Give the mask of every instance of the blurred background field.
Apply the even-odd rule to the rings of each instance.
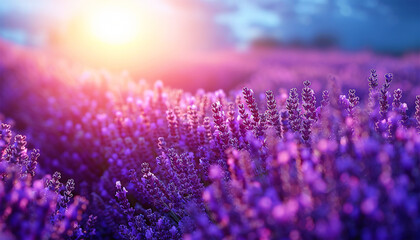
[[[237,78],[244,80],[255,75],[262,68],[270,68],[275,64],[284,65],[285,60],[294,59],[285,65],[296,64],[305,65],[326,58],[333,64],[335,52],[343,52],[343,59],[348,59],[348,63],[337,59],[338,70],[326,70],[337,76],[345,68],[354,68],[362,62],[369,67],[381,67],[381,62],[369,59],[366,55],[379,54],[376,59],[406,56],[420,51],[420,3],[415,0],[385,0],[351,1],[313,0],[283,1],[263,0],[258,1],[240,0],[219,1],[215,0],[130,0],[116,1],[112,0],[62,1],[45,0],[35,1],[18,0],[12,1],[0,0],[0,37],[5,40],[31,48],[51,53],[61,58],[86,66],[117,71],[127,70],[139,78],[161,79],[177,87],[199,87],[214,89],[234,86]],[[411,62],[415,65],[420,61],[418,55],[411,55]],[[210,84],[209,78],[221,79]],[[355,56],[348,52],[365,52]],[[309,78],[315,72],[307,69]],[[200,75],[201,69],[206,72],[206,77]],[[350,65],[351,58],[356,58],[355,63]],[[299,64],[298,58],[306,60]],[[225,82],[224,77],[233,79]],[[312,55],[308,60],[306,54]],[[318,52],[307,49],[318,49]]]

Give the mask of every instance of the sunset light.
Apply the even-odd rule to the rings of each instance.
[[[102,42],[109,44],[116,45],[125,44],[134,41],[138,37],[140,25],[139,23],[141,20],[138,14],[135,9],[128,5],[114,3],[105,5],[93,11],[91,15],[88,18],[88,23],[89,29],[93,37]]]
[[[85,6],[74,10],[75,14],[70,19],[63,31],[57,31],[54,40],[54,49],[73,59],[95,66],[118,70],[122,69],[139,70],[139,65],[146,71],[150,72],[154,66],[159,66],[170,60],[184,56],[205,45],[210,31],[205,31],[201,23],[192,20],[185,13],[189,11],[184,5],[164,4],[148,0],[143,1],[127,0],[117,1],[107,0],[103,1],[95,0],[90,0]]]

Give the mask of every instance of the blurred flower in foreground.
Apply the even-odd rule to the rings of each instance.
[[[39,150],[35,149],[28,154],[26,137],[21,135],[14,135],[10,129],[10,125],[2,123],[0,129],[0,148],[1,152],[0,165],[0,238],[5,239],[66,239],[83,237],[86,239],[94,235],[94,232],[87,232],[91,229],[83,229],[80,223],[82,218],[82,214],[86,209],[88,201],[83,197],[77,196],[72,200],[75,184],[71,178],[64,186],[60,181],[61,175],[56,171],[53,176],[38,174],[36,172],[37,161],[40,155]],[[87,224],[88,228],[94,227]]]

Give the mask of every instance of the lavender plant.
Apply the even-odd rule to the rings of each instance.
[[[78,76],[78,72],[58,67],[44,75],[43,64],[40,60],[23,65],[37,70],[39,82],[23,85],[32,87],[20,95],[20,101],[30,103],[33,108],[27,111],[9,111],[22,124],[45,156],[44,164],[48,170],[59,169],[61,174],[57,173],[27,188],[38,186],[53,197],[43,197],[40,203],[48,205],[48,210],[38,222],[48,229],[31,232],[26,236],[67,237],[67,229],[72,229],[73,238],[122,239],[384,239],[415,239],[420,233],[419,165],[420,161],[420,99],[403,98],[413,93],[397,85],[400,78],[386,75],[383,87],[379,89],[381,79],[373,69],[368,78],[369,93],[360,88],[348,90],[348,94],[340,95],[339,82],[331,80],[334,85],[321,93],[318,82],[305,81],[302,89],[270,91],[261,94],[248,88],[228,93],[198,91],[194,94],[167,87],[160,82],[150,86],[146,81],[134,81],[128,74],[116,75],[93,71]],[[35,172],[36,162],[41,161],[36,150],[27,157],[25,138],[11,136],[6,126],[1,136],[4,142],[16,139],[11,146],[1,145],[5,161],[16,166],[18,170],[5,169],[3,173],[18,180],[23,172],[26,179]],[[81,224],[74,226],[75,219],[80,220],[77,209],[84,209],[83,201],[71,200],[75,191],[90,201]],[[23,78],[25,71],[15,71],[11,67],[5,75],[15,80]],[[62,178],[74,177],[80,188],[74,188],[74,182],[60,183]],[[13,87],[16,82],[4,81],[6,89]],[[6,229],[14,226],[11,222],[0,225]],[[21,230],[4,230],[8,236]],[[398,87],[390,100],[394,84]],[[0,191],[4,196],[15,195]],[[47,224],[43,219],[57,223]],[[30,219],[26,214],[20,219]],[[9,198],[1,203],[12,202]]]
[[[10,129],[10,125],[2,123],[0,129],[0,212],[0,238],[6,239],[86,239],[94,235],[94,232],[77,232],[81,227],[80,223],[83,211],[86,209],[87,201],[84,197],[77,196],[73,199],[74,182],[72,179],[68,180],[65,189],[60,181],[60,175],[57,171],[53,176],[45,175],[41,178],[36,172],[37,161],[40,155],[39,150],[35,149],[28,153],[26,137],[21,135],[14,135]]]
[[[245,89],[243,96],[248,109],[239,101],[224,108],[220,102],[230,102],[229,96],[221,101],[217,94],[208,94],[208,98],[217,101],[211,106],[211,111],[191,112],[195,105],[204,104],[187,95],[182,96],[179,104],[188,103],[183,108],[178,105],[174,107],[169,99],[165,103],[166,109],[177,108],[179,119],[172,110],[167,111],[168,126],[163,131],[165,137],[177,136],[181,141],[166,142],[164,137],[159,137],[157,143],[151,139],[149,145],[157,157],[155,162],[145,162],[139,167],[129,170],[128,156],[125,152],[114,158],[122,160],[120,174],[109,171],[109,176],[116,180],[117,201],[108,193],[103,192],[101,198],[120,208],[121,213],[112,212],[113,225],[121,224],[114,232],[112,236],[132,239],[155,239],[168,238],[201,239],[205,237],[231,239],[309,239],[316,238],[407,239],[414,238],[418,232],[418,172],[420,139],[414,125],[405,124],[401,121],[393,122],[393,135],[378,128],[373,131],[368,126],[391,122],[396,113],[402,120],[404,114],[395,108],[392,112],[384,106],[390,102],[388,98],[380,97],[373,110],[361,105],[355,91],[350,89],[348,98],[343,95],[338,98],[336,107],[329,104],[330,99],[328,91],[324,92],[321,106],[317,109],[309,81],[304,83],[302,104],[299,103],[297,91],[293,89],[284,110],[277,109],[272,91],[267,93],[267,109],[260,110],[251,90]],[[268,121],[265,128],[258,129],[264,111]],[[325,134],[325,127],[338,126],[339,130],[330,134]],[[293,122],[294,131],[287,131],[289,121]],[[378,118],[375,112],[384,112],[384,118]],[[131,172],[131,180],[125,177],[125,171]],[[185,127],[174,130],[175,123]],[[279,121],[278,111],[282,111],[282,121]],[[213,124],[209,123],[209,115],[213,115]],[[239,92],[230,99],[242,97]],[[182,117],[183,112],[195,117]],[[111,188],[104,183],[102,189]],[[143,219],[138,223],[133,219]],[[110,212],[103,212],[105,217]],[[126,188],[122,187],[124,181]]]

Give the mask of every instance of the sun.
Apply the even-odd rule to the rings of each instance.
[[[114,45],[120,45],[129,43],[135,41],[139,34],[140,30],[140,18],[139,13],[135,11],[136,9],[127,4],[116,3],[108,3],[104,5],[101,5],[92,11],[88,18],[88,25],[89,31],[94,38],[104,43]]]
[[[70,57],[83,62],[87,65],[119,70],[123,68],[130,68],[134,71],[145,71],[160,66],[163,61],[168,62],[194,52],[198,51],[198,46],[207,46],[207,36],[211,35],[201,24],[188,17],[188,11],[170,1],[146,0],[85,0],[82,8],[78,8],[72,18],[62,31],[57,30],[57,34],[55,47],[58,51],[66,53]]]

